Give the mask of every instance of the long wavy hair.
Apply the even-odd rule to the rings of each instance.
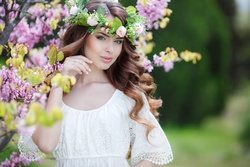
[[[130,40],[125,37],[123,43],[122,50],[118,58],[114,64],[110,68],[105,71],[110,82],[114,87],[124,92],[124,93],[135,101],[135,104],[129,114],[130,118],[146,126],[147,130],[146,137],[147,137],[149,133],[154,127],[151,123],[143,119],[139,116],[139,112],[144,105],[143,98],[141,92],[145,94],[149,103],[150,110],[154,116],[158,118],[158,114],[157,109],[162,105],[162,101],[159,99],[154,99],[152,95],[156,89],[156,86],[154,82],[153,78],[150,74],[146,73],[144,67],[140,64],[139,59],[140,57],[136,51],[136,47],[132,44]],[[84,55],[83,46],[89,33],[87,33],[88,27],[76,25],[74,26],[70,26],[65,33],[62,39],[62,47],[59,49],[64,52],[65,57],[77,55]],[[122,21],[123,25],[126,25],[126,19],[128,15],[123,6],[118,3],[109,1],[95,0],[90,0],[84,7],[91,13],[95,10],[97,10],[100,6],[104,8],[106,15],[111,15],[118,18]]]

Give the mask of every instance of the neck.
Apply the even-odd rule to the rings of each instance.
[[[85,85],[95,82],[109,82],[108,78],[104,71],[104,70],[97,69],[93,67],[92,66],[91,71],[89,74],[81,74],[80,76],[80,74],[76,76],[77,82],[76,84],[81,85]]]

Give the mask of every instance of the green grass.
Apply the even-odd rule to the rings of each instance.
[[[204,127],[200,128],[196,127],[189,127],[181,129],[175,128],[166,128],[165,131],[171,144],[174,156],[174,161],[166,166],[181,167],[248,167],[250,163],[250,158],[243,154],[240,144],[236,136],[233,135],[226,132],[215,129],[212,129]]]

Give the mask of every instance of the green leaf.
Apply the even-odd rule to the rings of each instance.
[[[114,20],[109,23],[109,24],[111,28],[109,32],[112,34],[113,33],[115,33],[117,29],[121,26],[122,26],[122,24],[121,20],[117,17],[115,17]]]
[[[0,117],[3,117],[6,113],[6,108],[5,103],[1,101],[0,104],[0,109],[1,107],[0,112]]]
[[[57,108],[54,108],[50,113],[50,115],[54,121],[57,121],[62,120],[62,113],[61,109]]]
[[[18,113],[17,108],[17,102],[15,101],[11,101],[10,103],[6,105],[6,110],[7,108],[8,113],[10,113],[14,115]]]
[[[127,13],[130,15],[131,14],[135,14],[136,12],[136,8],[132,6],[128,6],[126,9]]]
[[[36,121],[36,116],[32,114],[30,114],[26,116],[25,119],[25,125],[28,126],[34,125]]]
[[[51,44],[50,49],[48,52],[49,64],[52,65],[55,63],[56,59],[57,52],[57,48],[53,45],[52,46]]]
[[[63,60],[64,56],[63,52],[61,50],[57,55],[57,61],[59,61]]]
[[[2,53],[3,49],[3,45],[0,45],[0,56]]]
[[[45,112],[41,112],[38,116],[38,122],[44,126],[48,127],[53,125],[54,121],[50,118],[52,117],[48,117],[50,116]]]
[[[37,102],[34,102],[30,104],[29,107],[29,111],[33,112],[33,113],[37,114],[41,112],[42,112],[43,108],[42,104],[41,104]]]
[[[33,86],[37,85],[41,83],[45,80],[45,77],[41,75],[43,74],[39,74],[38,72],[34,72],[29,74],[27,80],[28,78],[28,80],[32,85]]]
[[[105,15],[105,11],[103,7],[98,7],[97,11],[95,12],[99,14],[99,15],[103,15],[104,16]]]

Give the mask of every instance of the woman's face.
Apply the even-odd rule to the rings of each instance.
[[[104,31],[103,30],[102,32],[100,28],[97,28],[94,33],[89,35],[86,40],[84,47],[85,56],[88,58],[93,61],[93,65],[94,65],[98,68],[104,70],[108,69],[117,59],[121,52],[122,48],[123,38],[122,38],[108,34]],[[109,20],[113,20],[113,18],[114,17],[110,16],[106,18]]]

